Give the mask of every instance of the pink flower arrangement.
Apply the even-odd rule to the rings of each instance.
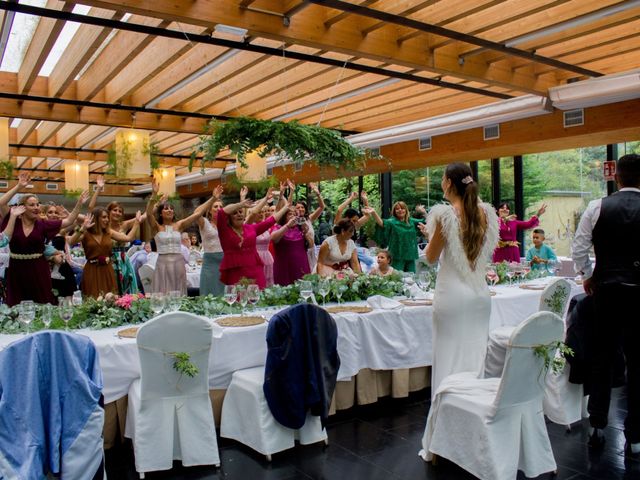
[[[137,300],[144,297],[144,295],[139,293],[140,294],[126,294],[122,296],[115,301],[115,305],[126,310],[130,309],[132,303]]]

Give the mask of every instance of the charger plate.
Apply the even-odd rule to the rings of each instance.
[[[325,309],[330,313],[369,313],[373,311],[373,308],[365,306],[332,306]]]
[[[116,335],[120,338],[136,338],[139,327],[130,327],[119,330]]]
[[[260,316],[230,316],[221,318],[215,321],[219,325],[225,327],[242,327],[258,325],[263,323],[266,321],[264,317]]]
[[[422,300],[400,300],[400,304],[401,303],[406,306],[429,306],[433,304],[433,300],[424,299]]]

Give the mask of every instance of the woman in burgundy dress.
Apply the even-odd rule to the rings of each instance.
[[[255,280],[260,289],[264,289],[266,285],[263,262],[258,254],[256,246],[256,237],[268,230],[279,219],[284,216],[289,209],[290,204],[287,204],[273,215],[260,222],[252,224],[245,223],[245,208],[252,207],[252,203],[249,199],[238,203],[227,205],[217,211],[217,227],[224,256],[220,268],[220,279],[226,285],[235,285],[243,277]]]
[[[308,260],[307,251],[308,246],[313,244],[313,238],[303,217],[298,217],[293,209],[289,209],[285,218],[281,219],[280,224],[280,228],[272,232],[271,239],[275,247],[274,280],[275,284],[284,285],[289,285],[300,279],[305,275],[310,273],[310,268]],[[298,221],[302,218],[302,222]]]
[[[499,239],[498,246],[495,250],[493,256],[493,262],[498,263],[503,261],[514,262],[520,262],[520,256],[519,245],[516,239],[518,230],[524,230],[536,227],[539,223],[539,218],[546,210],[546,205],[543,204],[535,215],[526,221],[517,220],[514,215],[510,215],[509,204],[505,202],[499,205],[498,209],[499,223]]]
[[[61,229],[69,227],[75,222],[81,207],[88,200],[88,192],[84,191],[69,216],[62,220],[41,220],[40,215],[40,205],[37,195],[25,195],[20,202],[25,206],[25,212],[17,219],[10,245],[10,262],[6,273],[7,293],[7,305],[12,306],[17,304],[24,300],[32,300],[38,303],[54,303],[49,265],[43,254],[46,242],[56,236]],[[5,216],[2,223],[2,230],[6,225],[10,216]]]

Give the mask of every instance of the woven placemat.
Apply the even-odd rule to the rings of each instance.
[[[232,316],[230,317],[226,317],[216,320],[217,324],[224,327],[243,327],[257,325],[261,324],[265,322],[265,318],[260,316]]]
[[[400,304],[401,303],[406,306],[429,306],[433,304],[432,300],[425,299],[423,300],[400,300]]]
[[[523,285],[519,285],[519,288],[527,290],[543,290],[547,287],[544,285],[533,285],[521,284]]]
[[[330,313],[368,313],[374,310],[373,308],[365,306],[332,306],[325,309]]]
[[[139,327],[129,327],[118,331],[116,335],[120,338],[136,338]]]

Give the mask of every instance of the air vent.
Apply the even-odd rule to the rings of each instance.
[[[4,189],[8,188],[8,181],[0,181],[0,189]]]
[[[429,150],[432,148],[432,137],[421,137],[423,138],[419,138],[419,149],[420,151]]]
[[[59,189],[59,187],[57,183],[46,183],[45,185],[45,189],[48,191],[58,191]]]
[[[372,158],[378,158],[381,156],[381,152],[379,147],[374,147],[369,149],[369,157]]]
[[[273,167],[268,167],[267,170],[267,176],[269,177],[273,176]]]
[[[574,110],[568,110],[563,112],[563,119],[565,128],[584,125],[584,109],[576,109]]]
[[[295,165],[294,170],[295,172],[299,172],[302,171],[303,163],[302,161],[296,161],[294,165]]]
[[[484,141],[488,140],[499,139],[500,137],[500,130],[499,123],[495,125],[486,126],[483,128],[484,132]]]

